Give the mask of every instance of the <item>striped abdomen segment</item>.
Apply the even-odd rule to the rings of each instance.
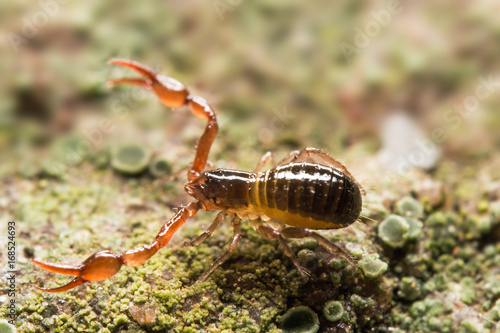
[[[284,223],[305,227],[318,228],[335,228],[347,226],[354,222],[359,217],[362,202],[360,190],[355,181],[340,171],[334,168],[317,164],[303,163],[291,163],[258,174],[251,187],[249,198],[252,205],[256,208],[263,211],[271,218],[279,220]]]

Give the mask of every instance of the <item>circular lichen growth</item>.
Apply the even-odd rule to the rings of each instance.
[[[332,300],[333,301],[329,301],[324,305],[323,309],[323,313],[326,319],[332,322],[334,322],[339,321],[342,317],[344,313],[344,308],[341,302]]]
[[[92,158],[92,160],[94,164],[98,169],[102,169],[106,168],[109,164],[110,160],[110,155],[108,150],[104,149],[102,150],[97,152]]]
[[[409,234],[410,227],[408,222],[403,217],[396,215],[389,215],[386,219],[379,224],[378,229],[378,236],[384,243],[393,248],[398,248],[403,246],[408,238]]]
[[[16,332],[16,328],[12,325],[7,322],[6,320],[2,319],[0,321],[0,333],[14,333]]]
[[[495,224],[499,223],[500,221],[500,199],[489,204],[489,214],[491,217],[492,223]]]
[[[125,174],[131,175],[135,175],[140,173],[144,171],[148,165],[151,155],[148,149],[136,144],[127,144],[114,148],[112,155],[111,164],[114,169],[119,172]]]
[[[419,238],[422,233],[422,222],[414,218],[410,217],[405,217],[406,222],[408,223],[409,227],[407,238],[409,240],[414,240]]]
[[[421,284],[418,280],[413,277],[403,277],[399,286],[399,291],[398,295],[402,298],[406,300],[411,301],[418,299],[421,295]]]
[[[317,314],[307,306],[298,306],[290,309],[283,315],[282,320],[282,326],[283,332],[288,333],[316,333],[319,329],[319,320]]]
[[[149,171],[151,175],[158,178],[171,174],[172,170],[172,162],[170,159],[163,155],[156,155],[158,156],[153,157],[149,164]]]
[[[421,203],[415,199],[411,197],[403,197],[403,198],[399,200],[396,204],[396,208],[397,212],[403,216],[410,217],[417,219],[422,217],[423,213],[423,207]]]
[[[373,255],[365,256],[361,261],[360,259],[359,265],[362,270],[364,275],[369,278],[376,278],[385,273],[388,268],[388,264],[379,259],[378,253]]]
[[[310,270],[315,270],[318,266],[318,260],[317,260],[315,252],[308,249],[304,249],[299,251],[297,255],[299,259],[303,264],[304,267]]]
[[[375,301],[371,298],[367,297],[363,297],[359,295],[355,294],[352,294],[349,299],[352,304],[355,308],[362,309],[367,309],[371,308],[375,305]]]
[[[48,176],[57,178],[62,177],[65,172],[67,171],[67,167],[65,164],[58,160],[49,158],[42,161],[41,167],[44,174]]]
[[[491,230],[493,226],[492,220],[490,216],[482,216],[477,219],[477,228],[481,235],[487,235]]]

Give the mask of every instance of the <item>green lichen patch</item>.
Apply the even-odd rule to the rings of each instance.
[[[1,319],[0,320],[0,333],[16,333],[17,331],[15,327],[7,322],[7,320]]]
[[[149,149],[137,144],[125,144],[116,146],[112,149],[111,166],[117,171],[124,174],[131,175],[135,175],[139,174],[144,171],[147,167],[151,158],[151,153]]]
[[[283,332],[288,333],[314,333],[318,332],[319,328],[319,320],[317,315],[314,311],[309,308],[305,306],[300,306],[289,309],[283,316],[282,319],[282,326]]]
[[[149,163],[148,169],[151,175],[158,178],[167,176],[171,174],[173,170],[174,164],[174,160],[166,154],[159,154],[154,156]]]
[[[414,218],[410,217],[404,217],[407,222],[409,227],[407,236],[407,240],[413,240],[417,239],[421,236],[423,224],[418,220]]]
[[[378,225],[378,234],[380,238],[384,243],[393,248],[398,248],[404,246],[409,236],[410,226],[406,219],[402,217],[395,215],[390,215]]]
[[[411,197],[405,197],[401,199],[396,203],[396,209],[398,213],[402,216],[409,217],[416,219],[418,219],[422,217],[424,212],[423,207],[420,203],[420,202],[415,199]]]
[[[378,253],[373,255],[370,255],[363,258],[359,263],[364,275],[369,278],[376,278],[380,276],[386,272],[388,267],[388,264],[379,259]]]
[[[333,300],[326,303],[323,308],[323,314],[327,320],[332,321],[330,322],[335,322],[340,320],[344,314],[344,308],[341,302]]]
[[[399,287],[399,291],[398,295],[404,299],[408,301],[413,301],[417,299],[421,296],[422,290],[421,283],[416,279],[412,277],[404,277],[403,279],[402,277]]]

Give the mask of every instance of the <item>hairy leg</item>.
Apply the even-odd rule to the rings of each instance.
[[[212,235],[213,231],[221,224],[228,214],[224,210],[217,215],[215,219],[209,227],[200,235],[194,239],[193,240],[184,242],[183,247],[199,246],[197,245],[199,245]]]
[[[340,255],[350,263],[353,264],[355,263],[353,259],[350,254],[346,252],[341,248],[330,241],[324,237],[315,232],[311,230],[307,229],[292,227],[288,227],[281,230],[281,235],[287,238],[302,238],[309,237],[313,238],[318,241],[319,244],[331,251],[336,253]]]
[[[270,239],[276,239],[282,248],[284,252],[292,261],[303,278],[308,279],[311,273],[304,267],[300,263],[300,262],[294,253],[288,245],[278,230],[265,225],[259,220],[252,220],[251,223],[252,227],[263,236]]]
[[[234,216],[231,223],[233,230],[233,237],[227,251],[222,255],[211,265],[209,269],[202,274],[197,282],[202,282],[207,279],[210,274],[218,267],[225,262],[236,248],[238,243],[241,236],[240,224],[241,220],[238,216]]]
[[[277,166],[285,165],[290,163],[292,162],[296,162],[297,157],[301,151],[295,150],[291,152],[286,156],[279,162],[278,162]]]
[[[273,153],[268,151],[263,155],[257,164],[253,172],[255,173],[260,172],[266,163],[270,161],[273,161]]]

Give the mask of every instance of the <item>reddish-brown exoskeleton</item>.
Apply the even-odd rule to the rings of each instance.
[[[133,61],[116,59],[109,62],[113,64],[128,67],[142,74],[144,78],[126,78],[108,81],[110,85],[130,84],[152,89],[166,106],[174,108],[187,105],[195,115],[208,120],[207,125],[198,145],[194,161],[187,175],[188,182],[185,186],[185,191],[196,200],[179,209],[175,215],[163,225],[152,243],[118,254],[108,251],[101,251],[92,255],[79,265],[75,266],[56,265],[33,260],[33,263],[51,272],[77,276],[67,285],[51,289],[35,287],[48,292],[66,291],[86,282],[106,279],[116,274],[122,265],[134,267],[143,264],[160,249],[166,246],[176,231],[200,209],[221,211],[205,233],[184,245],[195,246],[206,240],[228,215],[232,217],[233,237],[228,249],[198,280],[203,281],[215,269],[225,261],[236,247],[240,237],[240,221],[245,218],[249,219],[253,228],[265,237],[277,240],[303,276],[308,277],[308,272],[300,263],[283,238],[313,237],[323,246],[351,261],[350,256],[328,240],[310,229],[333,229],[345,227],[356,221],[360,215],[362,200],[362,189],[349,172],[342,164],[326,154],[314,148],[306,148],[301,151],[293,151],[273,168],[264,172],[259,172],[272,155],[268,153],[264,155],[253,172],[222,169],[204,171],[210,148],[216,136],[218,128],[214,111],[203,98],[191,95],[183,84],[172,78],[167,77]]]

